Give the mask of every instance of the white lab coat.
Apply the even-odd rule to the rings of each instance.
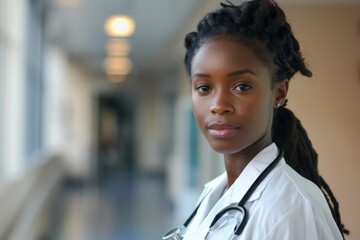
[[[243,231],[237,240],[323,240],[340,240],[342,237],[334,220],[323,194],[315,184],[302,177],[286,164],[284,159],[282,159],[256,189],[245,205],[249,215],[248,221]],[[184,240],[199,240],[204,239],[209,229],[211,223],[217,213],[232,203],[238,203],[255,180],[266,167],[276,158],[278,151],[275,144],[272,144],[261,151],[246,167],[231,187],[223,194],[227,179],[226,172],[207,184],[199,200],[201,204],[196,215],[192,220],[185,233]],[[213,237],[208,239],[215,240],[225,240],[230,239],[233,235],[233,230],[225,227],[217,231],[221,237]]]

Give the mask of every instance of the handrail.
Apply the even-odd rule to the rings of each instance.
[[[9,184],[6,189],[0,192],[0,206],[2,214],[0,216],[0,239],[17,240],[29,239],[28,237],[32,227],[42,208],[47,199],[50,195],[52,191],[60,180],[64,173],[64,166],[60,157],[53,157],[44,162],[22,176],[22,178],[12,184]]]

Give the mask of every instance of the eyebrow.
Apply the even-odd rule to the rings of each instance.
[[[248,73],[256,76],[257,74],[253,71],[249,69],[243,69],[245,70],[240,70],[232,72],[227,75],[230,77],[232,77],[244,74],[247,74]]]
[[[249,69],[242,69],[244,70],[240,70],[232,72],[228,74],[228,77],[233,77],[245,74],[251,74],[256,76],[256,73],[253,71]],[[191,79],[198,77],[201,78],[207,78],[211,76],[209,74],[201,73],[195,73],[195,74],[191,76]]]

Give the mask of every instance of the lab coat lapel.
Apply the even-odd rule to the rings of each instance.
[[[218,181],[212,181],[210,185],[215,192],[216,190],[216,195],[211,196],[218,196],[218,200],[209,213],[209,209],[214,203],[207,205],[206,209],[203,209],[207,212],[203,212],[202,221],[195,236],[201,237],[198,239],[204,239],[214,218],[215,218],[216,214],[232,203],[238,203],[243,197],[253,183],[256,179],[261,173],[276,157],[278,153],[276,145],[272,144],[259,153],[246,167],[241,174],[234,183],[225,193],[219,200],[219,190],[221,192],[225,186],[227,179],[226,172],[223,180],[225,183]],[[269,178],[272,173],[267,176],[267,181],[262,182],[252,195],[247,202],[253,201],[258,199],[263,191]]]
[[[263,150],[258,154],[254,158],[246,167],[241,174],[233,184],[232,189],[235,189],[231,195],[231,203],[237,203],[240,201],[251,186],[259,176],[266,168],[276,158],[278,154],[278,149],[274,143]],[[277,170],[273,169],[264,180],[263,180],[250,197],[247,202],[251,202],[259,199],[268,181],[275,172]]]
[[[238,203],[256,178],[257,178],[257,171],[253,167],[248,165],[243,172],[239,177],[234,183],[225,193],[212,208],[211,210],[204,219],[201,224],[198,233],[199,239],[204,239],[214,218],[215,218],[216,214],[232,203]]]
[[[226,173],[224,173],[212,181],[206,184],[205,187],[204,191],[202,195],[204,196],[201,200],[200,198],[201,204],[198,210],[187,231],[186,236],[184,240],[190,239],[194,239],[194,238],[190,236],[199,236],[199,232],[205,218],[208,216],[209,212],[213,207],[219,199],[226,185],[227,179]]]
[[[205,191],[207,194],[201,204],[192,224],[190,226],[184,240],[193,239],[204,239],[214,218],[215,218],[216,214],[232,203],[238,203],[242,198],[256,179],[261,173],[276,157],[278,153],[276,145],[272,144],[259,153],[246,167],[231,187],[227,190],[223,196],[221,196],[227,181],[227,175],[225,173],[209,183],[205,185]],[[256,200],[260,197],[267,183],[276,170],[275,168],[259,186],[248,200],[248,202]],[[282,160],[282,161],[284,165],[284,160]]]

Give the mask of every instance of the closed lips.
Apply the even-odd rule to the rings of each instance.
[[[210,134],[217,138],[226,138],[234,136],[240,128],[240,126],[231,124],[227,124],[221,123],[222,124],[217,123],[215,124],[211,124],[208,129],[209,129]]]

